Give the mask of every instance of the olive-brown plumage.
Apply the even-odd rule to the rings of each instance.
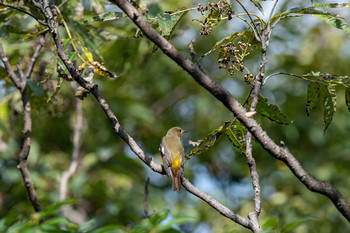
[[[163,164],[166,173],[168,177],[172,176],[172,189],[175,191],[181,191],[181,177],[183,176],[184,170],[185,159],[184,154],[184,149],[183,145],[181,141],[181,137],[186,131],[179,127],[174,127],[169,129],[166,135],[162,138],[160,146],[160,151],[162,156]]]

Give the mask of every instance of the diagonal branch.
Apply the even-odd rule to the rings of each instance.
[[[76,69],[71,61],[69,60],[67,55],[64,51],[62,41],[58,32],[58,24],[57,20],[52,12],[46,12],[47,18],[47,22],[51,30],[51,34],[54,41],[56,45],[56,50],[58,55],[63,62],[73,78],[77,82],[83,87],[92,93],[107,116],[111,123],[113,128],[118,135],[127,143],[130,148],[143,162],[149,166],[152,170],[161,174],[165,174],[164,167],[156,162],[152,158],[145,154],[143,150],[139,146],[136,142],[131,136],[127,134],[120,124],[117,118],[100,92],[98,88],[97,84],[91,83],[86,82],[81,76]],[[231,210],[207,194],[201,191],[190,183],[189,181],[184,178],[182,180],[184,186],[187,190],[200,198],[208,203],[216,209],[223,215],[226,216],[247,228],[253,230],[250,225],[249,221],[243,217],[235,213]],[[46,11],[51,11],[50,8],[45,8]]]
[[[346,202],[346,201],[338,190],[327,182],[318,180],[306,171],[300,163],[286,148],[279,146],[274,142],[254,119],[246,117],[246,111],[242,106],[226,89],[219,85],[207,76],[199,67],[184,56],[169,42],[152,28],[147,22],[143,15],[138,12],[127,0],[113,0],[111,1],[120,7],[137,26],[141,29],[145,36],[146,36],[154,43],[170,58],[186,71],[202,86],[206,89],[227,107],[231,111],[235,114],[238,119],[243,123],[265,150],[275,158],[284,162],[301,182],[310,190],[324,195],[328,197],[343,216],[350,222],[350,204]]]
[[[18,78],[14,72],[10,63],[4,52],[4,50],[1,43],[0,44],[0,57],[4,65],[6,70],[9,75],[12,82],[13,82],[17,89],[21,90],[21,82],[19,78]]]
[[[31,108],[27,88],[27,80],[29,76],[24,75],[21,64],[19,59],[18,66],[20,75],[23,80],[19,80],[13,70],[3,50],[1,43],[0,44],[0,55],[1,59],[4,64],[7,71],[12,81],[16,87],[20,92],[22,97],[23,109],[23,119],[24,123],[23,136],[23,142],[22,149],[18,157],[18,161],[17,168],[21,171],[24,183],[30,200],[33,207],[36,212],[41,212],[41,205],[37,197],[30,175],[27,165],[27,160],[29,155],[31,144],[32,118],[31,120]],[[43,45],[43,40],[40,39],[40,43],[36,46],[32,61],[34,57],[35,61]],[[34,68],[28,69],[29,70]]]

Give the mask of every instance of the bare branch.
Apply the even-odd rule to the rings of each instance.
[[[277,5],[278,1],[279,0],[275,0],[274,4],[272,8],[269,16],[267,30],[271,30],[271,21],[273,13]]]
[[[148,218],[152,217],[154,215],[154,211],[151,215],[149,211],[148,200],[148,187],[150,180],[149,176],[148,176],[144,186],[145,193],[144,198],[144,210],[145,214],[147,217]]]
[[[100,92],[97,85],[93,83],[89,83],[84,80],[80,75],[75,68],[73,64],[68,58],[64,51],[62,42],[60,36],[58,32],[58,26],[57,19],[54,17],[50,18],[47,18],[49,24],[51,28],[52,39],[53,38],[56,45],[56,51],[60,58],[63,62],[73,78],[77,82],[83,87],[89,91],[94,95],[98,102],[110,121],[114,130],[128,145],[133,152],[146,164],[154,171],[165,175],[164,167],[154,161],[151,157],[147,156],[132,137],[126,133],[120,124],[117,118]],[[211,205],[218,209],[220,213],[234,220],[239,222],[244,226],[250,229],[250,224],[248,220],[230,210],[226,207],[213,198],[207,194],[201,191],[195,187],[187,180],[183,177],[184,187],[192,193],[202,199],[206,201]],[[52,12],[46,14],[49,15],[53,15]],[[51,10],[48,8],[44,8],[48,11]]]
[[[0,44],[0,57],[2,61],[4,64],[6,70],[9,75],[12,82],[13,82],[17,89],[21,90],[21,82],[19,78],[18,78],[14,72],[10,63],[4,52],[1,42]]]
[[[205,72],[202,68],[200,64],[197,56],[195,52],[194,47],[195,40],[193,39],[190,44],[189,47],[192,59],[197,65],[201,70],[203,72]]]
[[[27,80],[24,74],[21,63],[21,58],[18,58],[17,65],[18,72],[20,76],[21,80],[21,89],[22,91],[25,87],[27,82]]]
[[[174,47],[174,46],[163,37],[157,33],[141,14],[126,0],[113,0],[112,2],[119,6],[128,16],[142,31],[146,36],[158,46],[161,50],[194,78],[197,82],[211,93],[231,111],[235,114],[238,119],[243,123],[265,150],[277,159],[283,161],[291,170],[298,179],[310,190],[327,196],[348,221],[350,221],[350,205],[346,201],[338,190],[327,182],[318,180],[315,178],[305,170],[297,159],[285,148],[279,146],[274,142],[254,119],[246,117],[246,111],[242,106],[226,89],[219,85],[211,79],[196,65],[181,54]]]
[[[23,118],[24,122],[23,137],[23,142],[22,149],[18,157],[18,161],[17,168],[21,171],[24,183],[30,200],[33,207],[36,212],[41,212],[41,206],[36,194],[30,175],[27,165],[27,161],[30,150],[31,144],[32,118],[31,120],[31,108],[28,95],[27,88],[27,78],[24,74],[21,65],[20,58],[18,62],[18,67],[19,71],[22,81],[19,80],[13,70],[3,50],[1,43],[0,44],[0,56],[11,79],[15,85],[17,89],[21,92],[23,107]],[[37,52],[39,53],[42,46],[39,44],[36,48]]]
[[[202,191],[190,183],[186,178],[182,178],[182,184],[186,189],[188,191],[194,195],[198,197],[207,203],[216,210],[222,215],[230,219],[244,227],[251,229],[250,223],[249,220],[237,214],[228,208],[206,193]]]
[[[73,139],[73,147],[72,158],[70,166],[68,170],[63,173],[60,183],[60,187],[59,198],[60,201],[64,201],[67,197],[67,188],[69,179],[73,176],[77,169],[78,165],[78,159],[80,151],[80,144],[81,132],[83,125],[83,119],[82,102],[80,99],[76,98],[76,118],[74,126]]]
[[[239,3],[239,4],[243,9],[246,13],[250,19],[254,27],[249,26],[252,28],[252,29],[257,40],[257,41],[261,41],[261,35],[260,35],[256,25],[250,14],[244,6],[239,0],[236,1]]]
[[[27,69],[25,76],[27,79],[31,76],[35,63],[37,60],[40,53],[40,51],[44,44],[45,40],[45,34],[41,34],[39,38],[39,43],[35,49],[34,53],[31,59],[31,61]]]

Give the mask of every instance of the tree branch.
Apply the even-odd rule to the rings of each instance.
[[[76,98],[76,119],[74,124],[73,139],[73,147],[72,158],[70,166],[68,170],[63,173],[60,183],[60,186],[59,199],[61,202],[65,200],[67,196],[67,190],[68,182],[71,176],[73,176],[77,169],[78,165],[78,159],[80,151],[80,144],[81,132],[83,125],[83,119],[82,102],[80,99]]]
[[[9,75],[12,82],[13,82],[17,89],[21,90],[21,82],[19,78],[18,78],[14,72],[10,63],[4,52],[1,42],[0,44],[0,57],[2,61],[4,64],[6,70]]]
[[[120,7],[137,26],[141,29],[145,36],[146,36],[153,42],[168,56],[187,72],[202,86],[206,89],[227,107],[231,111],[235,114],[238,119],[243,123],[265,150],[273,156],[273,157],[282,161],[288,166],[297,178],[310,190],[324,195],[328,197],[347,220],[350,221],[350,205],[346,201],[338,190],[327,182],[318,180],[306,171],[295,157],[287,149],[277,145],[267,134],[255,120],[250,118],[246,117],[246,111],[236,99],[232,97],[230,93],[226,89],[219,85],[207,76],[200,68],[177,51],[172,44],[153,29],[151,25],[147,23],[146,19],[126,0],[113,0],[111,1]]]
[[[57,20],[51,10],[47,7],[44,9],[51,12],[46,12],[47,18],[47,22],[51,30],[52,37],[56,45],[56,50],[58,55],[63,62],[73,78],[77,82],[84,88],[91,92],[93,94],[110,121],[115,132],[127,143],[130,148],[143,162],[149,166],[152,170],[161,174],[166,174],[163,166],[157,163],[150,157],[146,155],[136,142],[131,136],[127,134],[120,124],[117,118],[100,92],[98,88],[97,84],[91,83],[86,82],[77,71],[72,63],[64,51],[62,41],[58,32],[58,24]],[[203,200],[207,202],[212,206],[218,210],[222,215],[227,216],[241,225],[250,229],[250,225],[248,220],[230,210],[226,207],[210,196],[192,185],[189,181],[183,178],[184,186],[186,189]],[[51,14],[54,17],[50,17]]]
[[[72,158],[70,166],[67,171],[64,172],[61,178],[60,182],[59,201],[61,202],[65,200],[66,200],[67,196],[68,184],[69,179],[73,176],[77,169],[78,165],[78,161],[80,150],[80,146],[81,132],[83,125],[83,115],[82,102],[80,99],[76,98],[76,119],[74,124],[73,137],[73,147]],[[65,205],[60,208],[60,212],[62,216],[68,217],[68,213],[72,207]]]
[[[144,211],[147,218],[149,218],[153,216],[154,215],[154,211],[151,215],[150,211],[149,213],[148,197],[149,192],[148,191],[148,187],[150,180],[149,176],[148,176],[144,186],[145,195],[144,196]]]
[[[20,81],[17,77],[12,68],[3,50],[2,44],[0,42],[0,55],[1,59],[4,64],[7,71],[12,81],[16,87],[20,92],[22,97],[23,109],[23,118],[24,122],[23,137],[23,142],[22,149],[18,157],[18,162],[17,167],[21,172],[26,189],[30,200],[33,207],[36,212],[41,212],[41,206],[39,201],[36,195],[35,189],[31,179],[29,171],[27,165],[27,160],[29,155],[31,144],[32,118],[31,120],[31,108],[28,94],[27,89],[27,80],[29,76],[24,75],[19,58],[18,67],[20,75],[22,80]],[[39,53],[43,45],[41,38],[39,43],[36,47],[32,60],[36,60],[38,56],[37,53]],[[34,68],[32,67],[27,69],[29,70]],[[26,72],[29,74],[32,72]],[[36,62],[34,61],[33,64]]]

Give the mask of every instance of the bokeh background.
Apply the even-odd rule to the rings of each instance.
[[[127,18],[103,22],[93,22],[82,27],[86,31],[81,34],[75,20],[81,22],[105,11],[119,10],[107,1],[72,1],[64,4],[60,9],[76,41],[89,41],[94,57],[110,70],[121,76],[114,80],[96,75],[95,81],[124,128],[139,144],[147,154],[161,162],[158,150],[161,138],[171,126],[180,126],[190,132],[183,137],[187,155],[193,148],[187,140],[195,141],[203,138],[233,116],[224,106],[199,85],[185,72],[158,49],[154,53],[154,46],[147,38],[143,37],[131,21]],[[145,180],[150,176],[149,195],[149,204],[151,211],[171,210],[163,223],[181,217],[188,217],[188,222],[173,227],[182,232],[250,232],[221,215],[201,200],[183,190],[179,193],[171,191],[171,181],[164,176],[155,173],[140,161],[114,132],[108,120],[91,94],[83,100],[84,121],[81,142],[79,169],[69,183],[69,197],[77,200],[73,207],[85,221],[95,219],[97,227],[116,223],[127,229],[131,229],[145,218],[143,205]],[[323,133],[323,110],[321,105],[307,117],[305,109],[307,82],[295,77],[280,75],[269,78],[263,88],[262,95],[266,97],[294,122],[289,125],[280,125],[260,116],[255,116],[258,122],[276,142],[282,141],[309,172],[318,179],[326,180],[339,189],[346,199],[350,200],[350,186],[349,111],[345,103],[344,88],[337,88],[337,110],[327,131]],[[30,82],[33,126],[31,150],[28,163],[38,197],[44,208],[58,201],[59,179],[69,166],[72,152],[72,139],[76,101],[70,82],[64,81],[57,95],[48,102],[59,80],[53,66],[57,60],[52,39],[47,36],[44,50],[37,63]],[[274,231],[280,232],[290,223],[300,224],[293,232],[345,232],[350,229],[349,224],[328,199],[307,189],[282,162],[276,160],[261,148],[259,144],[254,143],[254,152],[262,190],[263,205],[260,222],[272,225]],[[277,72],[304,74],[314,71],[350,76],[350,37],[345,32],[335,28],[310,15],[282,20],[273,31],[268,51],[267,75]],[[213,148],[187,161],[184,175],[195,185],[241,215],[246,216],[253,208],[253,192],[249,170],[243,155],[235,149],[227,138],[223,137]],[[25,218],[33,212],[26,194],[20,173],[16,167],[16,158],[20,150],[23,122],[20,96],[6,76],[6,70],[0,64],[0,217],[4,217],[13,210]],[[195,49],[199,57],[209,51],[218,41],[234,32],[244,30],[247,26],[238,19],[220,22],[208,36],[200,36],[200,21],[204,18],[195,10],[188,13],[177,26],[170,40],[183,54],[189,55],[188,45],[192,39],[196,40]],[[31,57],[37,38],[22,40],[26,34],[38,31],[36,21],[24,14],[1,7],[0,33],[1,41],[11,64],[15,66],[20,56],[25,63]],[[228,89],[242,104],[251,90],[242,78],[244,74],[237,72],[233,75],[218,67],[218,50],[200,59],[201,64],[211,78]],[[149,8],[173,11],[183,7],[188,8],[197,7],[198,1],[170,1],[148,1]],[[277,12],[296,7],[306,7],[320,1],[279,1]],[[257,50],[246,59],[245,64],[253,75],[258,72],[260,55]],[[250,1],[242,1],[248,11],[257,14],[266,20],[273,1],[262,2],[266,15],[261,14]],[[332,11],[341,14],[349,23],[350,15],[348,8],[340,8]],[[235,13],[243,13],[243,9],[233,0],[232,6]],[[62,38],[68,38],[66,30],[60,27]],[[91,38],[82,38],[85,32]],[[31,5],[24,0],[23,5]]]

